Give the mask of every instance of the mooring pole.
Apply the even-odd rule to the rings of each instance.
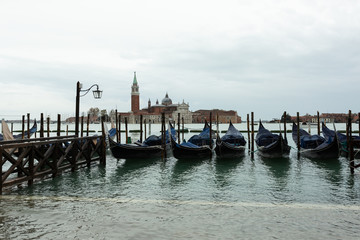
[[[22,115],[22,139],[26,138],[25,137],[25,115]]]
[[[3,182],[2,177],[1,175],[0,180],[0,195],[2,195]],[[0,157],[1,163],[2,163],[2,158],[3,148],[4,147],[0,146]],[[3,170],[3,164],[1,164],[0,165],[0,171],[2,174]]]
[[[27,113],[27,138],[30,139],[30,113]]]
[[[140,115],[140,143],[144,142],[143,141],[143,126],[142,128],[143,120],[143,115]]]
[[[101,162],[99,162],[105,166],[106,164],[106,140],[105,142],[106,137],[105,133],[104,120],[105,120],[103,116],[101,119],[102,131],[102,149],[101,153],[102,151]]]
[[[248,113],[247,116],[247,126],[248,140],[248,153],[250,152],[251,146],[250,131],[250,118]]]
[[[127,117],[125,117],[125,134],[126,140],[125,138],[125,143],[130,143],[128,140],[128,130]]]
[[[300,156],[300,119],[299,112],[297,112],[297,143],[298,155],[298,159]]]
[[[50,137],[50,118],[48,115],[47,120],[47,137]]]
[[[165,114],[163,111],[161,118],[161,126],[162,142],[162,155],[163,159],[166,158],[166,145],[165,140],[166,142],[165,135]]]
[[[143,120],[144,128],[144,138],[146,141],[147,136],[147,132],[146,134],[147,131],[146,126],[146,119]]]
[[[184,126],[184,117],[182,117],[182,142],[184,139],[184,135],[185,131]]]
[[[360,137],[360,111],[358,114],[358,124],[359,130],[358,128],[359,134]]]
[[[180,113],[178,113],[178,144],[180,144]]]
[[[254,112],[251,112],[251,158],[254,158]]]
[[[89,132],[90,118],[90,114],[88,114],[87,117],[87,124],[86,122],[87,126],[86,131],[86,136],[89,136]]]
[[[210,126],[210,132],[209,136],[210,144],[209,143],[211,150],[212,148],[212,112],[210,112],[210,124],[209,122]]]
[[[354,174],[354,167],[355,169],[354,158],[353,144],[352,135],[352,126],[351,111],[349,111],[349,115],[347,124],[348,134],[348,146],[350,169],[351,174]]]
[[[317,120],[318,134],[320,137],[320,118],[319,111],[317,111]]]
[[[286,126],[287,120],[286,118],[287,114],[286,116],[286,111],[284,111],[284,116],[283,114],[284,118],[283,116],[284,120],[284,139],[287,140],[287,130]]]
[[[60,114],[56,115],[58,116],[57,121],[57,136],[60,136],[61,128],[61,115]]]
[[[115,113],[115,121],[116,135],[116,142],[119,142],[118,133],[118,112],[116,108]]]
[[[117,132],[118,136],[118,142],[121,143],[121,114],[119,114],[119,121],[118,126],[119,124],[118,129],[118,134]]]
[[[40,138],[43,138],[44,136],[44,118],[43,113],[41,113],[40,120]]]

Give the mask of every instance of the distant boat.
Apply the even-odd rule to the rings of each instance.
[[[173,156],[178,159],[185,159],[183,158],[193,159],[210,157],[212,154],[212,150],[210,147],[210,143],[213,139],[210,139],[210,127],[206,121],[202,132],[200,134],[192,136],[187,143],[185,140],[180,144],[176,142],[176,137],[175,139],[172,135],[171,138],[171,144],[172,148]]]
[[[231,122],[230,123],[228,129],[225,135],[221,137],[217,136],[216,143],[215,151],[217,156],[222,157],[229,157],[244,156],[246,141],[243,135],[235,128]]]
[[[3,134],[0,134],[0,141],[7,140],[17,140],[22,139],[22,132],[21,134],[13,135],[11,133],[6,122],[3,119],[2,121],[2,126]],[[32,127],[29,131],[30,135],[30,137],[37,131],[37,127],[36,118]],[[25,140],[28,136],[28,134],[27,129],[24,133],[24,136]]]
[[[276,134],[272,133],[264,127],[261,121],[260,120],[258,132],[255,140],[259,154],[265,157],[272,158],[279,158],[288,156],[290,152],[290,147],[286,138],[283,138],[282,134]]]
[[[338,139],[336,134],[332,137],[325,138],[318,135],[311,135],[300,127],[299,132],[300,144],[300,148],[301,154],[309,158],[324,159],[334,159],[339,157],[339,150]],[[297,128],[297,124],[293,122],[292,135],[295,144],[298,144]]]

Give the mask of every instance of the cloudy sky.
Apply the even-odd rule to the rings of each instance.
[[[134,71],[136,71],[140,89],[141,107],[146,107],[149,99],[154,103],[161,100],[167,92],[174,103],[185,101],[190,104],[190,110],[219,108],[227,110],[234,109],[246,120],[246,113],[255,112],[255,119],[266,119],[279,118],[285,110],[292,115],[321,112],[346,112],[350,109],[359,112],[360,68],[360,1],[320,0],[315,1],[299,0],[227,0],[223,1],[201,0],[168,1],[164,0],[32,0],[0,0],[0,118],[21,119],[21,115],[29,113],[38,118],[41,112],[55,119],[58,112],[65,117],[74,116],[76,84],[79,80],[86,89],[96,82],[103,91],[103,98],[97,101],[89,94],[81,98],[81,112],[86,112],[91,106],[109,110],[114,109],[125,112],[130,111],[130,94]]]

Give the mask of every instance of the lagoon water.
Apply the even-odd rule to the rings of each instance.
[[[289,159],[264,159],[256,154],[252,160],[247,153],[244,158],[230,159],[219,159],[215,156],[208,159],[178,160],[171,156],[166,159],[136,160],[115,159],[108,153],[106,166],[94,165],[90,168],[83,168],[73,173],[67,172],[56,178],[37,182],[31,187],[14,188],[0,196],[0,239],[360,239],[360,174],[358,169],[354,175],[349,174],[348,159],[311,160],[304,158],[297,159],[296,150],[292,149]],[[159,134],[160,125],[152,125],[152,134]],[[268,129],[279,129],[279,124],[265,124]],[[202,125],[193,124],[186,127],[201,129]],[[247,124],[236,124],[237,129],[245,129]],[[290,132],[287,133],[288,141],[294,147]],[[222,124],[219,129],[226,130],[228,125]],[[184,135],[186,139],[196,133],[188,133]],[[337,129],[345,129],[345,126],[337,125]],[[137,125],[131,125],[130,129],[137,129]],[[311,131],[315,133],[317,128],[313,127]],[[131,135],[135,140],[139,135]]]

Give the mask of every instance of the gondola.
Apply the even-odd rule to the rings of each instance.
[[[138,158],[145,158],[160,157],[163,150],[163,148],[161,145],[157,145],[151,146],[144,144],[124,144],[118,143],[113,140],[109,137],[110,148],[112,155],[117,159]]]
[[[280,132],[279,136],[278,134],[274,134],[272,133],[264,127],[261,121],[260,120],[258,132],[256,136],[255,142],[256,142],[258,152],[261,156],[269,158],[280,158],[289,156],[290,150],[287,139],[285,134],[285,139]]]
[[[346,135],[337,131],[332,130],[327,127],[323,122],[322,125],[322,132],[325,139],[327,141],[330,139],[335,137],[335,133],[336,134],[338,141],[339,145],[340,153],[342,156],[346,156],[348,152],[348,148],[347,137]],[[353,147],[358,151],[356,151],[357,153],[360,148],[360,136],[352,136]],[[359,155],[355,157],[359,158],[360,156],[360,155],[356,154]]]
[[[7,140],[17,140],[22,139],[22,133],[20,134],[15,135],[11,135],[11,133],[5,121],[3,119],[2,124],[2,128],[6,135],[5,137],[5,139],[3,134],[0,134],[0,141]],[[30,137],[37,131],[37,123],[35,118],[34,123],[31,129],[29,129]],[[28,133],[26,130],[24,133],[24,137],[25,139],[28,138]]]
[[[212,141],[212,139],[210,139],[210,127],[206,121],[202,132],[200,134],[192,136],[187,143],[185,140],[180,144],[176,142],[176,140],[172,134],[171,137],[171,144],[173,155],[175,158],[180,159],[194,159],[211,157],[212,153],[212,148],[211,150],[210,144]]]
[[[219,135],[217,136],[215,150],[217,156],[220,157],[236,157],[243,156],[245,151],[246,140],[245,140],[243,135],[233,126],[232,122],[230,122],[228,129],[225,135],[220,138]]]
[[[299,131],[300,147],[301,154],[308,158],[321,159],[334,159],[339,157],[339,151],[338,138],[336,134],[332,137],[326,139],[318,135],[311,135],[300,127]],[[297,124],[293,122],[292,135],[293,139],[296,145],[298,144],[297,128]]]

